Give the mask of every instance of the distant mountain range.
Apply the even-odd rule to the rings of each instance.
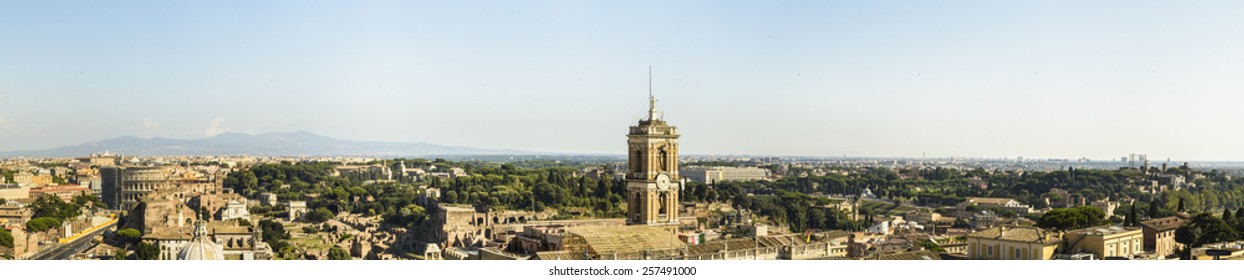
[[[106,150],[128,156],[176,156],[221,155],[286,156],[414,156],[437,155],[530,155],[539,153],[506,149],[487,149],[419,143],[382,142],[341,140],[315,134],[307,131],[284,133],[249,134],[237,133],[225,133],[206,138],[186,140],[157,137],[153,138],[141,138],[128,136],[76,145],[43,150],[0,152],[0,157],[67,157],[84,156]]]

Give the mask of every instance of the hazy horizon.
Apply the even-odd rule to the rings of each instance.
[[[0,33],[0,151],[40,150],[126,136],[196,139],[228,132],[257,133],[307,131],[337,139],[415,143],[582,154],[623,154],[627,129],[646,114],[649,66],[653,67],[652,87],[667,120],[680,128],[683,154],[940,158],[1053,158],[1115,160],[1128,154],[1148,154],[1151,160],[1210,161],[1244,160],[1244,149],[1235,148],[1244,131],[1230,128],[1231,120],[1244,119],[1244,67],[1244,3],[1132,1],[1003,3],[966,1],[794,2],[639,1],[635,2],[331,2],[275,1],[59,3],[42,1],[0,3],[0,26]]]

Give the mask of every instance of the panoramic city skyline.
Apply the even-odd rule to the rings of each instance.
[[[679,277],[746,279],[797,276],[931,279],[997,275],[1011,278],[1110,277],[1122,280],[1196,278],[1233,273],[1216,260],[1244,260],[1244,153],[1232,121],[1244,119],[1244,17],[1244,2],[1232,1],[796,1],[514,1],[340,0],[35,2],[0,1],[0,65],[0,274],[10,278],[178,275],[193,278],[262,277],[356,279],[402,276],[442,278]]]
[[[195,139],[227,132],[262,133],[304,130],[340,139],[405,142],[563,153],[616,154],[625,141],[621,127],[645,116],[649,65],[659,109],[685,133],[683,154],[801,155],[809,156],[1093,158],[1103,160],[1138,153],[1162,160],[1244,160],[1244,150],[1233,149],[1243,133],[1222,126],[1223,121],[1244,117],[1233,105],[1243,103],[1239,48],[1244,46],[1240,4],[1168,3],[1155,2],[1043,3],[1029,7],[1021,3],[788,3],[784,5],[706,2],[584,3],[299,3],[81,3],[73,5],[19,2],[1,4],[0,25],[21,27],[0,30],[0,126],[0,151],[45,149],[125,136]]]

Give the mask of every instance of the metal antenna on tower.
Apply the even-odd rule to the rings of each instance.
[[[649,101],[650,107],[648,118],[649,121],[657,120],[657,115],[655,105],[656,100],[652,92],[652,77],[651,66],[649,66],[649,91],[650,97]]]

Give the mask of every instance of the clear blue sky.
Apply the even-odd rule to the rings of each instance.
[[[684,154],[718,154],[1024,157],[1116,158],[1132,152],[1179,160],[1244,160],[1244,51],[1244,1],[591,1],[322,1],[5,1],[0,4],[0,150],[42,149],[121,136],[199,138],[224,131],[257,133],[305,130],[342,139],[414,142],[558,152],[623,153],[626,128],[646,113],[647,66],[654,67],[653,87],[668,120],[681,127]]]

